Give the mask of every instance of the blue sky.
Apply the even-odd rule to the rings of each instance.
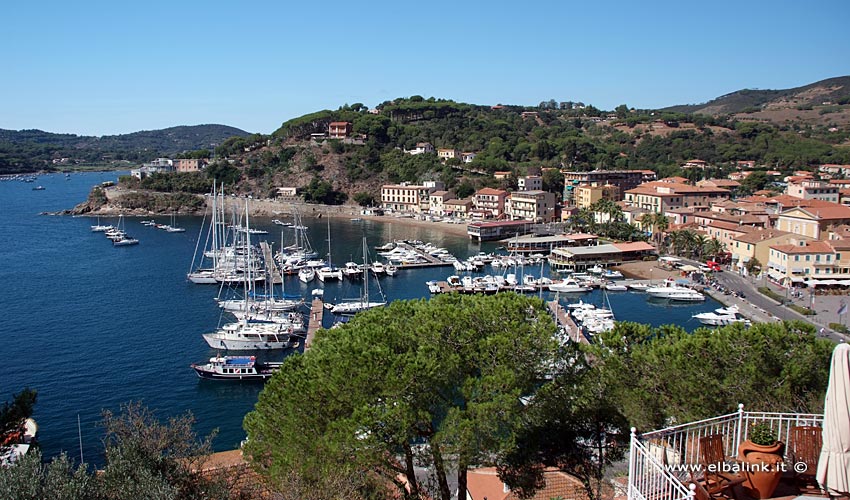
[[[643,108],[702,102],[742,88],[790,88],[850,73],[850,2],[844,1],[601,1],[462,1],[400,2],[274,1],[236,2],[181,0],[135,2],[50,0],[43,2],[11,2],[4,5],[0,33],[0,128],[41,130],[86,135],[109,135],[181,125],[219,123],[268,134],[288,119],[322,109],[335,109],[345,103],[361,102],[371,107],[388,99],[419,94],[478,104],[536,104],[546,99],[581,101],[608,110],[620,104]]]

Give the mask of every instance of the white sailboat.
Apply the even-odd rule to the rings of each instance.
[[[333,314],[342,315],[352,315],[365,310],[386,305],[386,301],[369,301],[369,282],[368,275],[370,270],[366,241],[365,236],[363,239],[363,263],[362,267],[363,279],[363,291],[360,298],[342,302],[336,304],[326,303],[325,307],[329,309]]]
[[[343,273],[341,269],[337,268],[332,265],[331,239],[330,220],[327,221],[328,235],[328,244],[327,265],[320,268],[316,271],[316,275],[321,282],[336,280],[340,282],[343,278]]]
[[[305,283],[309,283],[314,279],[316,275],[316,271],[311,267],[305,267],[300,268],[298,272],[299,280]]]

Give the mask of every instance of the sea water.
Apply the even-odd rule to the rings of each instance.
[[[0,341],[4,374],[0,379],[0,401],[28,386],[39,392],[34,416],[39,424],[39,441],[47,458],[63,451],[79,458],[79,437],[86,462],[102,464],[102,429],[98,426],[103,409],[118,411],[123,403],[138,401],[153,409],[161,419],[193,412],[199,436],[218,428],[215,450],[237,448],[245,436],[241,422],[256,402],[262,384],[200,380],[189,366],[215,355],[200,336],[227,321],[214,301],[219,287],[186,282],[198,239],[205,240],[201,217],[176,217],[176,225],[186,228],[185,233],[169,233],[139,224],[144,218],[124,218],[126,232],[140,241],[137,246],[115,247],[102,234],[89,231],[98,220],[92,217],[48,216],[39,213],[67,209],[86,199],[92,185],[114,180],[126,171],[43,175],[34,184],[15,181],[0,182]],[[383,221],[318,218],[310,211],[302,218],[312,245],[322,256],[328,253],[328,221],[331,229],[331,253],[335,266],[349,261],[362,262],[362,238],[366,236],[371,259],[375,257],[374,247],[399,238],[429,241],[463,259],[480,251],[492,252],[500,243],[473,243],[467,237],[448,234],[436,227],[411,226],[389,216]],[[659,325],[677,323],[690,330],[700,326],[691,316],[720,306],[715,301],[677,306],[649,301],[643,293],[613,292],[606,294],[617,318]],[[427,280],[443,280],[458,272],[450,267],[400,270],[395,277],[370,278],[370,299],[384,294],[387,300],[428,298]],[[317,280],[305,285],[294,276],[284,280],[285,293],[310,299],[313,288],[324,288],[326,302],[361,296],[361,284],[346,281],[324,284]],[[251,220],[251,226],[270,231],[265,238],[275,250],[294,242],[294,231],[259,218]],[[564,299],[603,304],[606,300],[598,291]],[[540,265],[513,270],[486,269],[486,273],[540,274]],[[101,217],[100,224],[116,224],[119,219]],[[160,223],[171,223],[170,216],[152,217]],[[324,325],[329,326],[333,318],[326,314]],[[45,186],[45,190],[33,191],[35,185]],[[542,294],[549,301],[555,294]]]

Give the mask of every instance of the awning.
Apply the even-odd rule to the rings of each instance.
[[[665,256],[663,257],[661,257],[657,260],[664,262],[679,262],[682,260],[681,259],[673,257],[669,257]]]
[[[792,276],[791,280],[792,283],[802,283],[806,281],[803,278],[793,277]]]
[[[690,265],[684,265],[679,268],[682,271],[687,272],[691,272],[696,271],[699,269],[697,267]]]

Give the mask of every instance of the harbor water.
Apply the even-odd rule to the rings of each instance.
[[[228,320],[214,302],[219,287],[186,282],[199,235],[203,245],[202,217],[176,217],[176,224],[187,231],[172,234],[139,224],[142,218],[125,218],[125,230],[141,244],[115,248],[102,234],[89,231],[96,218],[42,215],[38,213],[70,208],[85,199],[93,185],[118,179],[118,172],[39,175],[35,183],[0,181],[0,288],[2,352],[6,373],[0,379],[0,400],[7,400],[26,386],[39,391],[34,418],[39,422],[39,440],[46,457],[65,451],[78,459],[80,436],[86,462],[101,463],[101,412],[105,409],[117,411],[122,403],[140,401],[164,418],[193,412],[200,436],[218,428],[215,450],[235,449],[245,437],[241,421],[257,400],[262,384],[200,380],[188,366],[217,354],[200,337]],[[375,246],[397,239],[429,241],[463,259],[480,251],[491,252],[500,244],[494,241],[482,244],[429,227],[410,226],[388,217],[386,221],[303,217],[312,246],[323,256],[328,250],[328,220],[330,224],[333,264],[340,266],[349,261],[362,262],[362,239],[365,235],[373,259]],[[643,293],[610,291],[607,296],[616,318],[659,325],[674,323],[691,330],[700,326],[691,316],[720,306],[711,299],[699,304],[676,305],[650,301]],[[429,298],[426,280],[443,280],[458,272],[449,267],[400,270],[395,277],[371,278],[370,297],[383,293],[387,300]],[[323,288],[326,302],[360,296],[361,284],[348,282],[303,284],[295,277],[285,278],[285,294],[302,296],[309,302],[313,288]],[[251,226],[270,231],[265,238],[275,250],[294,241],[294,230],[274,225],[270,219],[251,219]],[[563,304],[576,299],[602,305],[604,299],[599,290],[568,298],[561,294]],[[516,270],[486,268],[485,273],[541,274],[540,265]],[[101,224],[117,224],[117,218],[101,218]],[[152,217],[159,222],[170,223],[170,217]],[[326,313],[324,323],[328,327],[333,319]],[[555,295],[545,292],[543,298],[549,300]],[[78,436],[78,415],[82,428]]]

